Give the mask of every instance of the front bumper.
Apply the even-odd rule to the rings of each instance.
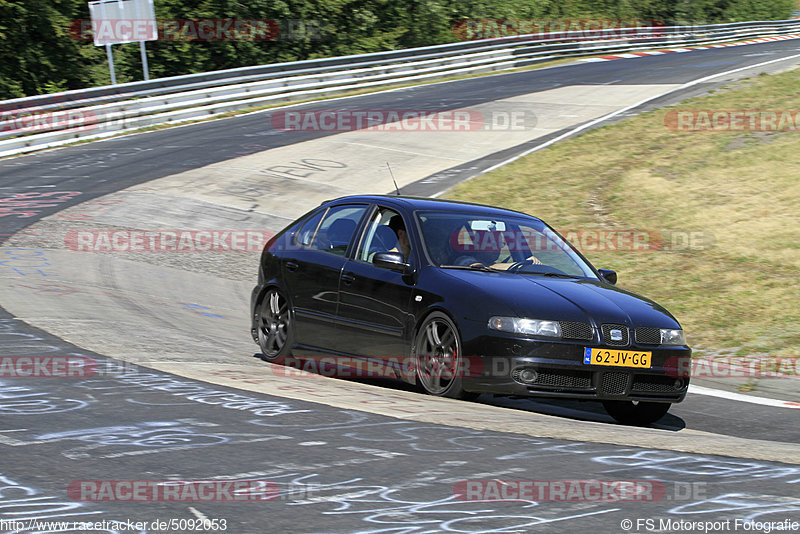
[[[611,347],[589,341],[542,341],[516,337],[484,336],[463,344],[467,364],[462,387],[471,392],[521,396],[605,400],[631,400],[675,403],[685,399],[690,379],[688,372],[692,349],[685,347],[663,347],[635,345],[624,347]],[[584,353],[586,347],[644,351],[652,352],[651,368],[615,367],[583,363]],[[535,372],[535,380],[525,382],[524,370]]]

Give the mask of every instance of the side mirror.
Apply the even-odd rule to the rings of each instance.
[[[617,283],[617,274],[615,271],[608,269],[598,269],[598,272],[602,279],[611,284],[614,285]]]
[[[402,253],[398,252],[381,252],[374,255],[372,262],[377,267],[406,274],[410,269],[410,264],[404,260]]]

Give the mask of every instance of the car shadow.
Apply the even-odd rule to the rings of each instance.
[[[488,394],[482,394],[472,402],[493,406],[581,421],[596,422],[625,426],[608,415],[600,401],[506,396],[499,396]],[[416,393],[423,395],[415,386],[396,378],[376,377],[349,377],[327,376],[334,379],[375,386],[383,388]],[[686,424],[683,419],[668,412],[664,417],[646,427],[677,432],[686,428]],[[262,355],[258,353],[253,356],[260,359]],[[303,369],[307,372],[314,372],[307,368]]]
[[[597,422],[627,426],[617,422],[606,412],[601,402],[589,400],[556,399],[521,397],[497,397],[489,395],[482,395],[474,402],[518,410],[582,421]],[[669,413],[655,422],[646,426],[663,430],[678,431],[686,428],[685,420]]]

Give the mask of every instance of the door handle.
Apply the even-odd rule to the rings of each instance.
[[[288,270],[292,272],[297,271],[299,268],[299,264],[295,262],[291,261],[287,261],[285,265]]]
[[[346,273],[342,275],[342,282],[346,285],[351,285],[355,280],[355,276],[350,273]]]

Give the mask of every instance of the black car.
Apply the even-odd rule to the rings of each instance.
[[[473,398],[482,393],[600,400],[616,421],[644,425],[665,416],[671,403],[682,401],[688,389],[691,352],[678,321],[658,303],[616,287],[616,272],[593,267],[583,255],[540,219],[515,211],[461,202],[390,196],[351,196],[328,201],[296,220],[267,243],[261,256],[257,283],[251,298],[252,335],[268,362],[305,361],[336,362],[337,366],[396,377],[418,385],[429,394],[454,398]]]

